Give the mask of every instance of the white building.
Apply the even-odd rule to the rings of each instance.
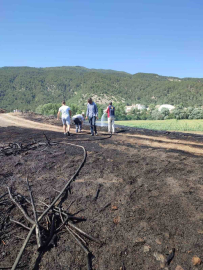
[[[157,109],[160,111],[163,109],[161,108],[167,108],[170,112],[174,109],[176,108],[172,105],[168,104],[164,104],[162,105]]]
[[[136,104],[136,108],[139,110],[143,110],[146,109],[146,106],[141,104]]]
[[[125,106],[125,112],[128,113],[132,110],[136,108],[136,105],[134,104],[131,106]]]
[[[130,106],[126,106],[125,109],[126,113],[128,113],[135,109],[142,110],[146,109],[146,106],[141,104],[134,104]]]

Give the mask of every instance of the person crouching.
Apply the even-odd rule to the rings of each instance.
[[[74,121],[76,129],[76,133],[78,133],[78,131],[81,132],[82,128],[82,124],[84,120],[84,113],[80,114],[78,114],[73,116],[72,119]]]

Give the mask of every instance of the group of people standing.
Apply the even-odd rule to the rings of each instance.
[[[96,103],[93,102],[92,98],[89,98],[88,101],[86,115],[86,119],[90,120],[89,121],[91,134],[93,136],[97,136],[96,120],[98,119],[98,109]],[[71,116],[72,115],[71,110],[69,106],[67,106],[65,101],[63,101],[61,106],[58,111],[57,118],[58,121],[61,113],[61,117],[63,126],[64,135],[70,136],[70,132]],[[114,123],[115,117],[115,108],[112,104],[112,102],[110,102],[108,108],[107,106],[106,112],[108,116],[108,132],[110,133],[114,133],[115,131]],[[76,128],[76,132],[81,132],[82,128],[82,125],[84,121],[85,117],[84,113],[81,114],[73,115],[72,119],[75,124]]]

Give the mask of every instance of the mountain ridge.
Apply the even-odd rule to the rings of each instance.
[[[121,102],[125,104],[139,103],[147,105],[152,104],[160,104],[167,103],[175,105],[181,103],[185,106],[201,106],[203,102],[203,78],[181,78],[170,76],[163,76],[152,73],[144,73],[140,72],[135,74],[131,74],[121,71],[98,69],[89,69],[85,67],[77,66],[68,66],[40,68],[28,67],[4,67],[0,68],[0,107],[10,110],[17,109],[27,109],[34,110],[38,105],[47,103],[60,102],[63,98],[70,102],[84,107],[89,96],[94,96],[96,101],[101,103],[110,100],[117,102]]]

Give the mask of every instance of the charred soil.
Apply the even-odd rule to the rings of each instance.
[[[125,269],[132,270],[136,269],[140,270],[175,269],[179,264],[184,269],[202,269],[202,265],[194,267],[192,263],[192,257],[196,255],[202,259],[203,251],[203,163],[201,152],[197,154],[172,148],[153,146],[154,137],[178,140],[180,144],[187,145],[187,141],[193,144],[194,148],[201,149],[203,141],[201,136],[171,134],[140,130],[127,130],[128,136],[121,132],[110,137],[101,134],[96,137],[92,137],[87,133],[73,134],[69,137],[64,137],[63,133],[46,131],[46,135],[53,141],[68,142],[84,146],[87,151],[87,161],[71,186],[71,192],[63,205],[65,209],[73,202],[69,211],[79,217],[85,217],[87,221],[77,224],[81,229],[102,241],[102,245],[89,241],[89,248],[94,256],[92,269],[107,270]],[[46,208],[40,202],[50,204],[77,169],[83,158],[82,150],[70,145],[58,145],[45,147],[8,156],[0,155],[0,184],[1,190],[0,197],[7,192],[7,186],[12,187],[13,193],[17,193],[29,198],[25,178],[29,177],[39,214]],[[83,250],[76,244],[71,236],[66,230],[62,229],[57,236],[56,244],[44,253],[36,267],[36,259],[38,255],[34,233],[31,238],[21,259],[19,266],[23,269],[40,269],[68,269],[72,270],[87,269],[86,257]],[[9,196],[5,195],[0,201],[1,234],[0,253],[0,268],[11,267],[28,233],[27,230],[11,222],[10,218],[19,221],[30,227],[17,207],[10,202]],[[44,142],[46,141],[42,131],[15,127],[0,128],[0,146],[15,142],[25,144],[34,140]],[[145,145],[137,141],[136,135],[152,136]],[[175,255],[169,266],[166,265],[167,256],[174,247],[176,251]]]

